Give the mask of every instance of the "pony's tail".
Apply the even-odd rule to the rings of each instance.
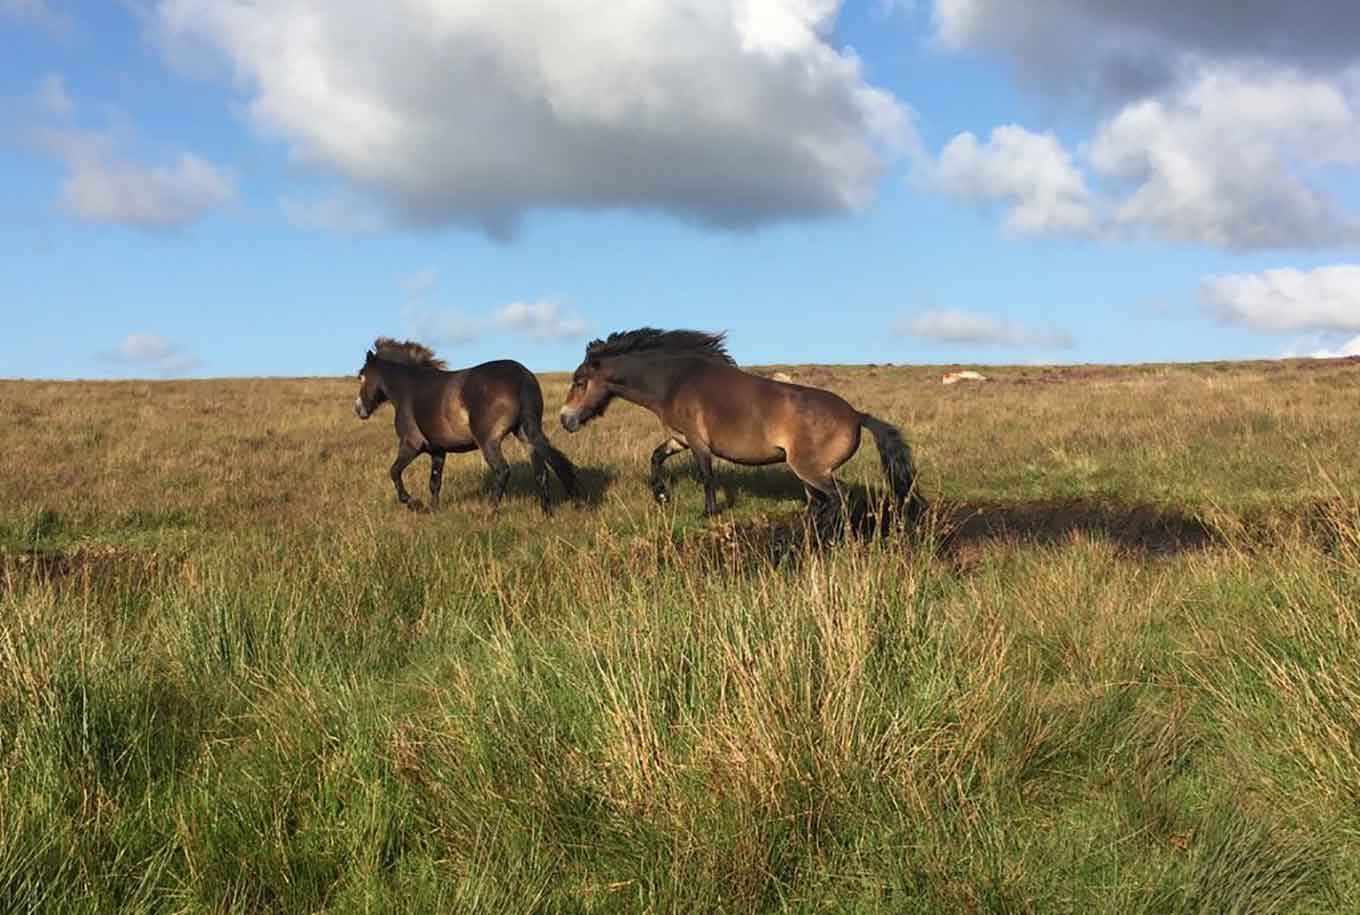
[[[526,372],[521,394],[520,432],[533,451],[546,461],[561,482],[569,498],[578,502],[582,498],[574,465],[565,455],[553,446],[544,433],[542,424],[543,402],[541,389],[536,378],[532,373]]]
[[[895,506],[900,509],[905,505],[909,522],[916,523],[926,511],[928,504],[917,483],[915,466],[910,448],[898,429],[892,425],[862,412],[859,417],[860,424],[873,435],[879,454],[885,477],[892,493]]]

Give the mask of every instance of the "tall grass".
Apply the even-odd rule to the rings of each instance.
[[[600,434],[561,441],[605,490],[598,507],[539,518],[526,477],[496,519],[482,512],[481,469],[469,461],[447,476],[451,508],[432,518],[398,512],[385,488],[386,440],[372,426],[342,425],[329,407],[349,383],[297,381],[251,401],[252,384],[109,386],[68,409],[59,386],[10,386],[40,418],[31,463],[0,476],[0,491],[23,496],[0,515],[6,552],[0,575],[0,910],[20,912],[371,911],[1330,912],[1360,899],[1360,524],[1349,465],[1326,436],[1357,421],[1305,399],[1328,375],[1301,371],[1285,386],[1254,366],[1224,375],[1181,370],[1039,386],[1028,421],[1002,386],[947,398],[913,374],[838,370],[855,402],[914,428],[938,514],[923,534],[821,546],[765,519],[797,508],[774,473],[728,472],[729,520],[702,526],[696,485],[677,486],[678,508],[653,508],[641,483],[649,434],[612,411]],[[119,424],[149,399],[163,404],[149,426],[203,414],[219,419],[152,456]],[[1120,505],[1161,525],[1172,510],[1205,525],[1204,539],[1166,541],[1116,525]],[[1239,484],[1251,474],[1220,458],[1192,468],[1208,421],[1223,451],[1274,467],[1269,492]],[[106,456],[71,455],[41,445],[81,424],[101,430]],[[1068,424],[1062,399],[1106,418],[1108,429]],[[970,529],[966,518],[982,504],[1005,523]],[[872,453],[848,469],[850,480],[876,480]],[[83,480],[85,499],[50,484],[62,474]]]

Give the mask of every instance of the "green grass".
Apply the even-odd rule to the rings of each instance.
[[[352,380],[80,384],[0,383],[0,417],[12,443],[0,481],[0,912],[954,912],[1263,913],[1348,911],[1360,896],[1360,478],[1354,365],[1306,362],[1226,366],[987,370],[994,383],[943,389],[934,370],[887,367],[793,369],[907,431],[936,511],[920,534],[814,549],[798,536],[801,489],[784,468],[723,468],[725,516],[706,524],[685,456],[671,460],[673,505],[650,504],[645,462],[660,433],[650,416],[623,403],[577,436],[551,435],[584,470],[597,504],[541,518],[521,453],[501,515],[486,514],[486,473],[477,456],[449,458],[443,513],[419,516],[396,508],[385,470],[392,457],[390,414],[355,422]],[[869,443],[841,475],[853,484],[880,485],[876,454]],[[549,413],[565,393],[562,377],[547,378]],[[423,492],[424,461],[408,470],[408,487]]]

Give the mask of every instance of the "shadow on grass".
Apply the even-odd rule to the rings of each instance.
[[[941,536],[941,552],[965,563],[979,548],[996,541],[1054,545],[1085,537],[1108,540],[1122,552],[1138,555],[1169,555],[1205,549],[1221,540],[1215,530],[1201,518],[1169,506],[1095,499],[1076,498],[1017,502],[987,501],[943,501],[932,509]]]
[[[0,596],[16,594],[22,586],[49,585],[63,590],[108,588],[118,586],[136,590],[150,587],[162,575],[179,567],[178,558],[134,551],[113,546],[96,545],[78,547],[73,549],[39,548],[0,552]]]
[[[576,466],[576,475],[582,506],[594,509],[602,504],[608,491],[619,475],[613,468]],[[489,504],[493,482],[493,475],[487,470],[478,477],[478,485],[462,489],[451,500],[447,484],[442,495],[442,502],[445,507],[456,505],[461,508]],[[529,464],[513,463],[505,492],[506,499],[523,499],[538,502],[538,489]],[[571,504],[560,481],[550,470],[549,481],[550,498],[554,509]]]
[[[938,500],[916,521],[905,523],[896,515],[881,489],[857,485],[845,486],[846,508],[840,521],[814,520],[806,511],[788,512],[754,522],[714,521],[703,531],[687,535],[675,545],[677,555],[730,568],[750,569],[795,564],[804,556],[847,540],[868,540],[896,531],[905,550],[923,549],[962,570],[974,565],[988,545],[999,544],[1059,545],[1086,538],[1109,541],[1123,554],[1145,557],[1160,556],[1203,550],[1222,541],[1222,536],[1204,520],[1169,506],[1078,498],[1022,502]]]

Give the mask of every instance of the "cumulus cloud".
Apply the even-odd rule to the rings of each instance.
[[[36,99],[48,119],[20,131],[30,144],[39,151],[66,164],[67,174],[60,184],[60,208],[81,221],[114,224],[151,232],[181,229],[216,209],[234,204],[238,197],[235,177],[231,170],[184,151],[163,165],[132,161],[126,151],[137,144],[135,131],[125,123],[115,121],[111,126],[94,129],[71,124],[68,117],[76,108],[59,77],[47,77],[40,86]]]
[[[180,345],[159,334],[142,331],[130,333],[123,337],[113,349],[99,354],[99,358],[103,361],[129,367],[150,369],[164,376],[173,376],[188,373],[202,366],[202,361]]]
[[[73,21],[68,13],[56,11],[47,0],[0,0],[0,17],[23,24],[39,27],[57,36],[67,36],[73,28]]]
[[[235,201],[237,195],[234,177],[230,172],[189,153],[181,153],[172,165],[148,166],[94,159],[71,162],[71,174],[62,182],[61,201],[63,208],[83,221],[121,225],[151,231],[178,229],[198,220],[210,211]]]
[[[431,345],[460,345],[474,342],[479,339],[488,327],[486,319],[469,315],[461,310],[424,308],[409,304],[402,309],[402,317],[413,338]]]
[[[338,192],[326,195],[308,198],[301,198],[290,195],[281,195],[278,202],[286,220],[296,227],[323,231],[343,235],[369,235],[380,231],[385,226],[382,217],[370,204],[351,193]]]
[[[1347,340],[1343,340],[1337,345],[1332,347],[1324,346],[1306,352],[1301,354],[1311,358],[1340,358],[1360,356],[1360,334]]]
[[[41,112],[48,116],[60,118],[68,116],[74,111],[75,105],[66,90],[63,77],[58,74],[49,74],[41,82],[34,98]]]
[[[1021,233],[1054,232],[1089,233],[1095,229],[1097,217],[1086,181],[1056,137],[1050,134],[1036,134],[1014,124],[994,128],[987,143],[982,145],[971,131],[960,134],[946,144],[937,161],[917,174],[932,189],[964,201],[998,201],[1007,204],[1006,229]]]
[[[458,309],[435,309],[409,304],[402,311],[403,318],[413,336],[428,343],[451,345],[471,343],[488,334],[499,333],[523,336],[537,343],[565,342],[584,338],[590,331],[589,321],[577,311],[550,298],[527,302],[519,301],[500,306],[483,315],[471,315]]]
[[[1075,345],[1072,335],[1058,328],[1028,326],[982,313],[958,309],[924,311],[902,316],[893,326],[894,333],[940,343],[956,344],[1045,347],[1050,348],[1070,348]]]
[[[501,330],[525,334],[535,342],[563,342],[584,338],[591,328],[586,319],[576,311],[564,307],[558,302],[547,298],[531,302],[513,302],[494,310],[490,320],[491,325]]]
[[[1360,32],[1360,8],[1350,0],[1315,0],[1297,5],[1268,0],[1139,0],[1029,0],[1021,5],[1010,0],[934,0],[933,21],[937,39],[947,48],[989,52],[1009,64],[1021,79],[1050,93],[1095,92],[1097,102],[1120,103],[1163,90],[1206,62],[1229,64],[1264,64],[1318,73],[1331,73],[1360,61],[1355,35]]]
[[[1075,91],[1086,95],[1097,118],[1090,140],[1075,145],[1070,168],[1099,194],[1094,222],[1039,219],[1016,223],[1023,202],[1037,196],[1033,175],[1019,189],[997,178],[996,164],[1012,154],[995,134],[987,147],[964,133],[945,146],[961,176],[937,189],[965,199],[1013,201],[1008,227],[1031,231],[1099,234],[1109,237],[1142,236],[1229,249],[1316,248],[1360,244],[1360,219],[1345,206],[1329,178],[1360,163],[1360,46],[1353,40],[1360,26],[1360,7],[1348,0],[1322,0],[1304,5],[1224,0],[1124,2],[1120,0],[1038,0],[1020,5],[1004,0],[935,0],[933,19],[937,41],[946,48],[986,53],[1007,63],[1027,86],[1065,103]],[[1030,147],[1023,161],[1051,163],[1047,175],[1066,152],[1038,149],[1033,131],[1025,131]],[[946,165],[944,152],[932,168],[937,173]]]
[[[1128,106],[1099,130],[1090,148],[1090,162],[1101,175],[1130,184],[1132,191],[1118,202],[1113,219],[1124,227],[1151,229],[1174,240],[1238,249],[1348,245],[1360,242],[1360,223],[1317,183],[1306,178],[1308,171],[1331,165],[1354,166],[1360,162],[1360,117],[1341,87],[1325,80],[1291,74],[1215,72],[1165,99],[1151,99]]]
[[[1305,271],[1292,268],[1273,269],[1258,273],[1210,276],[1203,279],[1200,288],[1200,298],[1214,315],[1223,322],[1267,330],[1311,330],[1342,333],[1360,333],[1360,265],[1336,265]]]
[[[398,283],[407,294],[413,298],[423,297],[435,289],[438,284],[438,271],[432,267],[427,267],[402,275],[398,277]]]
[[[748,228],[782,220],[833,215],[859,209],[872,198],[889,157],[917,142],[910,110],[866,81],[857,56],[829,42],[842,0],[638,0],[583,8],[567,0],[503,0],[494,4],[369,3],[364,0],[285,0],[256,4],[226,4],[211,0],[159,0],[154,25],[170,59],[201,58],[204,48],[226,60],[253,124],[288,143],[298,161],[339,177],[377,203],[394,224],[415,227],[473,225],[503,239],[512,234],[525,211],[548,208],[621,208],[649,210],[724,228]]]

